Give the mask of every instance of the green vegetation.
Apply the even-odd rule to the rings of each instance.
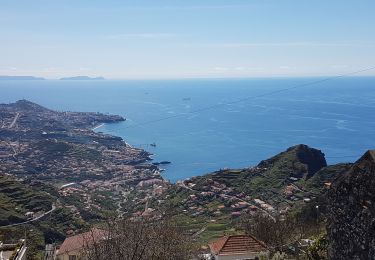
[[[320,206],[320,214],[324,213],[326,203],[324,199],[325,183],[330,182],[349,168],[351,164],[342,164],[326,167],[324,156],[320,151],[303,145],[297,145],[267,160],[261,161],[257,167],[241,169],[226,169],[202,176],[195,177],[185,182],[185,187],[174,186],[168,190],[168,194],[162,207],[177,216],[181,224],[189,228],[198,230],[205,227],[204,231],[198,236],[203,243],[228,233],[237,232],[238,220],[233,213],[251,216],[242,209],[247,208],[248,213],[248,205],[254,205],[253,199],[261,199],[275,208],[276,212],[288,208],[289,214],[305,222],[309,225],[315,225],[318,217],[316,207]],[[246,200],[249,204],[239,208],[237,203]],[[286,194],[287,187],[292,189],[292,194]],[[304,202],[303,198],[308,198],[309,203]]]
[[[37,212],[40,211],[47,211],[51,209],[51,206],[54,201],[53,197],[48,194],[44,192],[39,191],[21,183],[7,176],[1,175],[0,176],[0,226],[8,225],[20,222],[25,221],[25,213],[29,211]]]
[[[312,245],[308,248],[307,253],[308,258],[314,260],[320,260],[329,259],[328,256],[328,250],[329,242],[327,239],[327,235],[324,233],[314,238],[314,241]]]
[[[329,183],[335,180],[335,179],[343,174],[349,170],[352,165],[353,164],[347,163],[342,163],[334,165],[325,167],[319,171],[310,178],[306,180],[301,180],[296,183],[305,189],[310,191],[311,193],[320,194],[325,185],[325,183]]]
[[[87,223],[81,219],[77,218],[72,215],[68,209],[62,208],[58,208],[49,216],[41,222],[35,224],[34,226],[38,229],[43,232],[44,238],[46,243],[52,243],[58,241],[63,241],[65,238],[67,230],[80,230],[84,229],[88,227]]]
[[[37,149],[43,152],[43,156],[45,156],[47,160],[49,159],[53,160],[60,157],[67,156],[75,157],[79,159],[87,159],[91,161],[96,162],[101,159],[101,154],[99,151],[75,144],[64,141],[59,141],[53,140],[47,139],[49,140],[43,140],[36,143],[34,149]]]
[[[81,230],[88,227],[88,223],[79,218],[74,217],[72,213],[67,208],[58,208],[50,214],[46,216],[42,219],[28,224],[6,228],[6,225],[22,222],[26,221],[25,213],[29,211],[37,212],[42,211],[46,212],[51,209],[51,205],[56,201],[58,195],[57,191],[53,187],[40,182],[27,182],[23,183],[15,180],[8,176],[0,175],[0,240],[9,242],[16,243],[27,235],[29,248],[28,259],[41,259],[42,255],[41,253],[44,249],[45,243],[62,242],[65,238],[67,230]]]
[[[81,159],[87,159],[93,161],[100,160],[101,158],[101,153],[98,151],[93,149],[89,149],[84,147],[74,147],[73,151],[71,152],[71,156],[77,157]],[[96,163],[98,163],[97,161]]]
[[[287,215],[305,224],[291,228],[300,231],[304,234],[317,234],[320,230],[320,226],[316,223],[323,221],[326,202],[324,195],[326,185],[349,169],[350,164],[341,164],[325,167],[325,160],[320,151],[301,145],[293,147],[282,153],[260,163],[257,167],[241,169],[225,169],[203,176],[195,177],[179,185],[169,185],[166,193],[150,197],[146,190],[131,188],[127,193],[125,202],[116,199],[110,191],[97,191],[87,196],[77,192],[62,196],[53,184],[63,180],[70,181],[70,174],[64,179],[58,179],[48,184],[41,181],[28,180],[21,183],[14,180],[7,176],[0,176],[0,199],[2,203],[0,209],[0,223],[12,223],[25,221],[24,213],[30,211],[50,210],[52,202],[59,200],[59,204],[71,207],[60,207],[41,221],[30,224],[37,234],[34,247],[36,251],[42,250],[45,243],[61,242],[66,235],[85,230],[91,225],[95,225],[108,218],[113,218],[117,213],[118,206],[126,210],[124,216],[129,217],[141,214],[145,209],[145,203],[163,217],[174,222],[200,244],[205,244],[226,234],[242,233],[244,229],[239,225],[244,218],[252,218],[253,212],[266,212],[270,215],[276,216],[279,211],[286,209]],[[95,159],[97,154],[89,149],[83,149],[80,145],[62,142],[46,141],[47,148],[43,150],[58,157],[67,155]],[[87,198],[96,207],[87,207]],[[81,173],[78,178],[85,179],[89,177]],[[266,202],[253,202],[257,198]],[[291,194],[285,194],[288,189],[292,190]],[[308,198],[306,203],[303,198]]]

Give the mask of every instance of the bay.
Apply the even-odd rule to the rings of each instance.
[[[238,168],[251,166],[293,145],[303,143],[322,150],[326,155],[329,164],[354,161],[366,150],[375,148],[375,77],[353,77],[333,80],[307,86],[303,85],[320,79],[318,78],[225,79],[146,80],[64,81],[51,80],[41,81],[0,81],[0,103],[14,102],[20,99],[27,99],[52,109],[64,111],[91,111],[121,115],[128,119],[124,122],[104,125],[96,130],[122,137],[127,143],[154,153],[154,161],[171,161],[163,175],[168,180],[175,181],[210,172],[223,168]],[[155,142],[155,147],[149,146]]]

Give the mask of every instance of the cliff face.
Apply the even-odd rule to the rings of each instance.
[[[305,177],[310,177],[313,175],[322,168],[327,166],[326,160],[324,154],[320,150],[314,149],[311,148],[306,145],[298,145],[296,150],[296,154],[301,163],[307,165],[307,169],[308,175]]]
[[[347,173],[343,175],[333,184],[329,194],[329,204],[328,225],[327,227],[329,240],[331,244],[330,252],[332,259],[375,259],[375,150],[365,153],[352,167]]]

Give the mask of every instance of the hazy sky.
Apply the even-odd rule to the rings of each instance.
[[[121,1],[103,0],[73,0],[69,1],[39,0],[0,0],[0,75],[33,75],[51,78],[74,75],[103,76],[109,78],[168,78],[191,77],[249,77],[335,75],[375,65],[375,0],[180,0]]]

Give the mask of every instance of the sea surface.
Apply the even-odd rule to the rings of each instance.
[[[302,143],[323,150],[330,165],[339,162],[353,162],[366,150],[375,148],[375,77],[352,77],[308,84],[321,80],[317,78],[231,79],[170,80],[86,81],[59,81],[55,80],[37,81],[0,81],[0,103],[14,102],[20,99],[27,99],[52,109],[74,111],[91,111],[121,115],[128,119],[124,122],[104,125],[96,130],[123,137],[126,142],[136,147],[140,147],[154,154],[154,161],[171,161],[163,175],[166,179],[174,181],[211,172],[223,168],[238,168],[256,165],[260,161],[276,154],[291,146]],[[154,142],[156,147],[150,146]]]

